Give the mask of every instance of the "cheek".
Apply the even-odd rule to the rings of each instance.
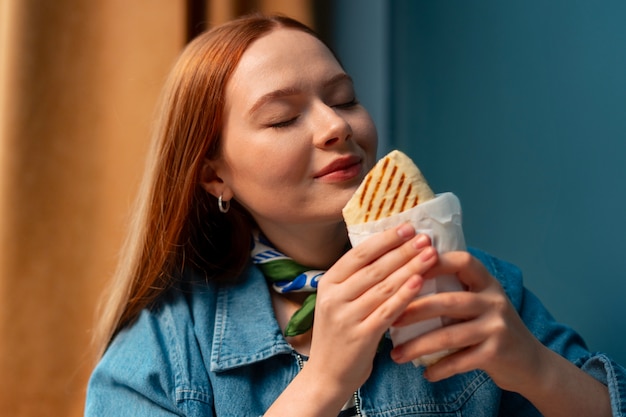
[[[267,154],[247,158],[249,164],[233,172],[229,184],[234,194],[234,198],[247,209],[254,218],[270,218],[277,216],[281,219],[289,218],[289,207],[295,207],[299,201],[305,198],[310,187],[303,186],[304,178],[294,169],[295,163],[286,155],[280,152],[272,152]]]
[[[367,113],[366,115],[353,124],[353,133],[358,145],[366,151],[369,167],[372,168],[376,160],[376,156],[378,141],[377,131],[372,119],[371,119]]]
[[[240,154],[231,156],[231,185],[236,191],[248,193],[253,192],[257,193],[268,192],[278,192],[285,187],[290,187],[302,180],[307,165],[299,159],[298,155],[287,147],[266,147],[260,148],[250,146],[246,149],[242,150]]]

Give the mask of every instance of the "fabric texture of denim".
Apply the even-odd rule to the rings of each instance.
[[[274,315],[266,282],[256,267],[250,265],[238,285],[220,286],[205,283],[204,278],[190,273],[186,275],[185,282],[165,294],[157,308],[144,310],[136,322],[117,335],[91,376],[86,399],[85,416],[261,416],[300,370],[298,355],[284,339]],[[358,393],[359,407],[363,416],[389,417],[394,416],[540,416],[539,412],[519,394],[500,390],[484,372],[474,371],[432,384],[422,377],[423,369],[410,364],[398,365],[390,359],[391,342],[386,339],[375,359],[373,373]],[[539,340],[609,387],[614,416],[626,416],[626,370],[605,355],[590,353],[579,335],[570,328],[555,321],[536,297],[524,288],[520,271],[512,265],[475,250],[471,250],[500,282],[526,324]]]

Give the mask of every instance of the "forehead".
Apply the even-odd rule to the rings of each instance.
[[[252,100],[257,97],[276,89],[296,87],[300,88],[323,79],[332,77],[343,70],[330,50],[317,38],[300,30],[280,28],[269,33],[253,42],[243,54],[227,85],[227,100],[235,95],[239,98],[243,95]]]

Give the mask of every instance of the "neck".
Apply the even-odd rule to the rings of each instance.
[[[294,228],[264,228],[261,224],[261,230],[277,249],[297,262],[311,268],[324,270],[329,268],[344,254],[348,239],[346,228],[344,222],[325,226],[316,225]]]

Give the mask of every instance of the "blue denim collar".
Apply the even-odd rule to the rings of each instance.
[[[216,311],[213,338],[213,346],[210,362],[210,369],[214,372],[224,371],[257,362],[279,354],[290,354],[294,351],[283,336],[274,314],[268,287],[262,274],[256,267],[251,265],[244,271],[241,284],[234,286],[223,286],[218,289],[216,300]]]

